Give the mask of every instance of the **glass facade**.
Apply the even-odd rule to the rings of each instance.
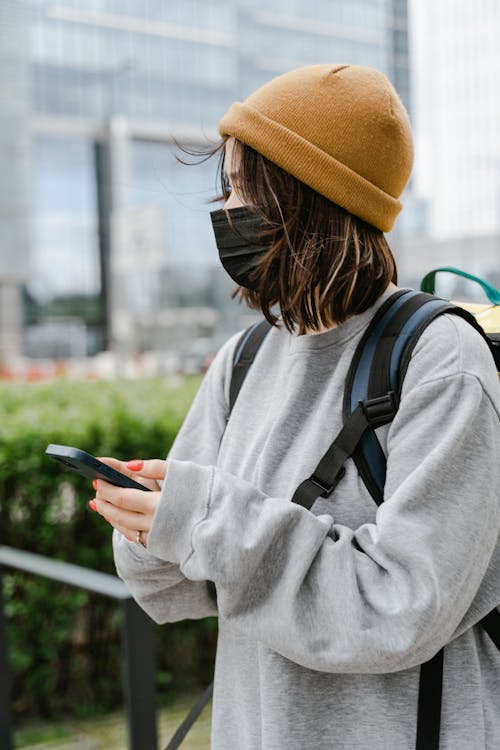
[[[187,124],[213,120],[235,92],[236,76],[235,56],[236,36],[232,27],[234,20],[228,12],[228,3],[212,1],[206,2],[145,3],[141,2],[106,3],[108,2],[34,3],[31,16],[31,36],[34,106],[36,111],[70,116],[107,117],[116,112],[134,118],[159,118],[163,120]]]
[[[207,230],[210,226],[209,211],[218,207],[210,203],[216,192],[215,177],[215,161],[206,161],[195,164],[189,155],[183,153],[181,149],[169,144],[158,144],[153,142],[135,141],[132,147],[132,177],[130,189],[130,203],[135,206],[156,205],[166,219],[164,225],[163,242],[165,249],[165,262],[169,265],[186,264],[191,266],[195,272],[211,264],[216,251],[213,238]],[[182,164],[178,159],[187,160]]]
[[[87,331],[87,354],[113,342],[100,328],[115,311],[107,296],[114,294],[110,274],[120,277],[126,301],[119,305],[123,320],[141,331],[161,308],[220,306],[220,289],[229,290],[218,275],[218,260],[208,215],[215,190],[215,159],[189,166],[179,163],[177,141],[200,147],[217,138],[217,121],[233,100],[240,99],[273,76],[297,66],[325,62],[349,62],[374,66],[387,73],[408,101],[408,56],[405,1],[393,0],[269,0],[263,7],[247,0],[109,0],[22,0],[28,24],[32,143],[32,247],[27,295],[31,330],[58,317],[79,317]],[[110,133],[118,116],[126,132],[119,149]],[[239,327],[239,307],[234,309],[230,325]],[[153,337],[145,335],[143,344],[135,336],[135,346],[144,347]],[[28,343],[28,353],[40,355],[40,351]],[[168,336],[157,339],[168,347]]]
[[[33,162],[37,165],[33,182],[33,204],[36,208],[33,237],[32,264],[33,279],[31,287],[37,298],[45,302],[59,294],[78,294],[95,295],[99,293],[98,258],[98,243],[96,219],[95,171],[92,144],[85,140],[67,137],[38,137],[34,142]]]
[[[500,99],[497,94],[500,65],[498,42],[500,31],[500,5],[486,0],[473,4],[460,0],[444,0],[440,4],[422,0],[417,11],[421,14],[419,26],[426,29],[418,37],[419,68],[416,83],[419,111],[423,113],[420,124],[423,149],[420,175],[421,189],[430,201],[430,231],[433,237],[442,240],[463,236],[498,234],[500,226],[500,142],[498,135],[500,116]]]

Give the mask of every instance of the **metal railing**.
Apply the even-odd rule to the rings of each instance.
[[[5,750],[14,750],[10,704],[10,684],[8,659],[6,618],[3,603],[3,577],[7,570],[19,571],[47,578],[111,598],[120,603],[121,613],[121,641],[123,690],[127,724],[129,750],[158,750],[156,707],[155,672],[155,642],[153,622],[136,604],[124,583],[114,576],[5,546],[0,546],[0,749]]]

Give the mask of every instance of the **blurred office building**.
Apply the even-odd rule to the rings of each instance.
[[[457,237],[498,234],[500,230],[500,98],[498,94],[498,83],[500,76],[500,3],[496,0],[439,0],[414,0],[411,15],[414,26],[414,98],[417,112],[416,127],[419,138],[419,173],[417,177],[420,188],[429,198],[429,231],[432,236],[441,240]]]
[[[104,349],[133,352],[181,347],[186,339],[204,341],[208,349],[246,322],[247,312],[231,300],[232,284],[220,269],[208,214],[214,207],[209,201],[216,191],[214,158],[189,167],[177,160],[200,161],[180,151],[179,142],[194,152],[217,140],[217,122],[232,101],[243,98],[269,78],[299,65],[337,61],[372,65],[389,75],[409,109],[407,0],[268,0],[264,5],[247,0],[2,0],[0,7],[0,114],[3,124],[0,139],[0,305],[3,312],[0,319],[0,360],[23,352],[29,356],[61,358],[87,356]]]
[[[0,233],[0,361],[18,354],[22,348],[22,316],[21,291],[27,282],[30,245],[29,225],[30,221],[30,202],[29,198],[31,173],[29,120],[30,116],[28,54],[24,13],[15,2],[0,3]]]
[[[500,140],[497,135],[500,118],[500,100],[497,93],[500,64],[498,41],[500,30],[500,4],[495,0],[482,0],[472,3],[462,0],[412,0],[409,10],[413,120],[417,155],[409,204],[401,217],[407,229],[398,258],[401,278],[405,284],[417,286],[425,272],[438,266],[454,266],[484,278],[496,285],[500,286]],[[477,285],[441,275],[437,292],[442,295],[486,301]]]

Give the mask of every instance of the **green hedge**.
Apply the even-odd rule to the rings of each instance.
[[[109,573],[114,573],[109,526],[87,507],[93,493],[90,481],[68,472],[43,454],[49,442],[73,445],[91,453],[125,458],[165,457],[199,384],[198,377],[174,380],[69,382],[64,380],[37,384],[0,384],[0,543]],[[9,654],[13,678],[13,714],[54,716],[63,712],[81,715],[109,710],[121,704],[121,674],[119,644],[119,612],[116,604],[99,596],[24,574],[7,574],[4,579],[8,622]],[[182,689],[208,682],[211,676],[216,634],[215,619],[198,622],[184,622],[158,628],[158,677],[161,697]]]

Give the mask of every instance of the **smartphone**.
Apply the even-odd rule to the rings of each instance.
[[[135,481],[126,475],[112,468],[85,451],[69,446],[53,444],[49,444],[45,452],[45,454],[57,461],[67,468],[80,474],[90,479],[102,479],[120,487],[138,489],[145,491],[150,489]]]

